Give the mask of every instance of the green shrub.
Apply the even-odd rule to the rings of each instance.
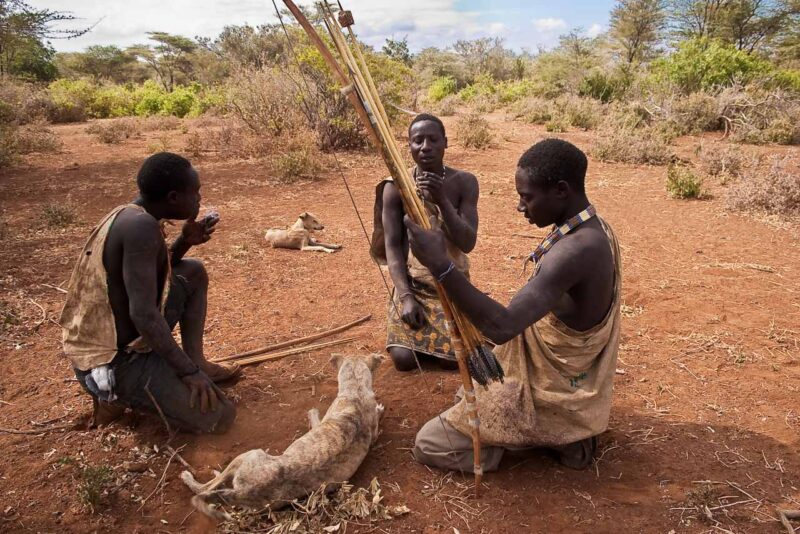
[[[276,158],[274,163],[278,178],[281,183],[293,183],[303,178],[315,179],[322,168],[322,166],[313,148],[308,146],[290,147],[290,149]]]
[[[464,147],[471,148],[481,149],[489,147],[492,143],[493,137],[487,121],[478,114],[473,112],[459,120],[457,127],[457,136]]]
[[[504,81],[497,84],[496,91],[499,101],[504,104],[508,104],[516,102],[533,94],[535,90],[535,84],[530,80],[525,79],[521,80]]]
[[[612,75],[599,70],[595,70],[582,79],[578,88],[578,92],[579,96],[592,98],[602,102],[607,103],[620,98],[626,89],[627,82],[624,78]]]
[[[748,168],[731,186],[728,190],[726,201],[729,208],[734,210],[765,213],[773,215],[792,216],[800,216],[800,166],[798,161],[790,156],[781,157],[775,156],[771,159],[768,170],[753,166]]]
[[[447,96],[457,93],[457,84],[455,78],[448,76],[444,76],[435,79],[428,88],[427,95],[429,100],[433,102],[438,102]]]
[[[51,83],[48,87],[48,92],[52,102],[52,106],[48,111],[48,120],[55,123],[80,122],[86,120],[97,89],[93,84],[85,80],[76,80],[60,79]]]
[[[666,188],[671,197],[678,199],[700,198],[703,196],[702,187],[702,178],[698,177],[690,168],[684,165],[670,164],[667,169]]]
[[[131,116],[135,114],[137,101],[133,89],[122,85],[111,85],[98,88],[91,104],[91,114],[96,118],[113,118]]]
[[[142,86],[136,88],[134,92],[136,104],[134,110],[135,115],[140,116],[149,116],[158,114],[161,112],[166,91],[155,82],[151,80],[147,80]]]
[[[107,466],[84,466],[81,471],[78,487],[78,492],[81,502],[89,508],[92,513],[95,513],[110,488],[113,481],[114,470]]]
[[[191,88],[179,86],[173,89],[173,91],[164,95],[161,105],[160,113],[164,115],[170,115],[182,118],[189,114],[195,104],[196,97],[196,91]]]
[[[800,69],[787,69],[774,72],[770,78],[764,83],[769,87],[782,89],[796,94],[800,94]]]
[[[772,68],[768,62],[738,49],[732,45],[726,45],[717,41],[704,38],[681,41],[676,51],[666,58],[657,59],[652,66],[653,82],[657,84],[672,83],[685,93],[742,83],[746,84],[756,78],[769,72]]]

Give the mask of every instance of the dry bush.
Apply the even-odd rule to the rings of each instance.
[[[454,95],[448,95],[438,102],[431,104],[430,107],[431,113],[441,117],[455,115],[457,106],[460,101],[458,97]]]
[[[200,134],[196,131],[191,131],[187,136],[184,151],[188,154],[193,158],[198,158],[203,154],[204,150],[204,146],[203,139]]]
[[[746,162],[746,158],[742,154],[740,149],[735,149],[728,147],[721,149],[716,148],[712,149],[701,147],[699,153],[700,163],[704,172],[710,176],[719,178],[725,183],[728,179],[739,177],[744,169]]]
[[[477,113],[471,113],[460,119],[457,125],[457,136],[464,147],[471,148],[482,149],[490,146],[493,141],[493,135],[487,121]]]
[[[703,180],[688,166],[676,164],[670,164],[667,169],[666,188],[670,196],[677,199],[703,198],[703,193],[702,186]]]
[[[756,166],[748,167],[728,190],[727,199],[727,204],[730,209],[751,212],[758,212],[774,215],[800,216],[800,162],[791,156],[775,156],[770,159],[769,165],[766,169]]]
[[[673,155],[663,134],[650,127],[637,129],[627,128],[607,128],[599,133],[588,153],[601,161],[639,164],[660,165],[665,165],[673,159]]]
[[[302,118],[296,110],[298,105],[297,95],[299,90],[288,76],[277,69],[251,70],[241,71],[235,74],[229,88],[228,100],[235,117],[237,118],[258,135],[267,135],[276,136],[302,123]]]
[[[61,151],[63,144],[58,135],[41,123],[36,124],[21,128],[19,131],[17,148],[20,154],[39,153],[56,153]]]
[[[13,164],[17,160],[18,156],[17,142],[18,140],[18,129],[17,125],[13,123],[7,124],[0,123],[0,169],[5,168]]]
[[[545,123],[545,127],[546,131],[553,133],[562,133],[567,131],[569,126],[568,119],[564,116],[560,114],[553,116],[550,120]]]
[[[66,228],[76,223],[78,219],[77,215],[77,211],[71,204],[62,204],[48,203],[42,207],[42,217],[48,228]]]
[[[85,129],[86,133],[93,135],[99,142],[107,144],[118,144],[131,137],[139,134],[139,123],[134,119],[118,119],[109,121],[94,121]]]
[[[302,179],[314,179],[318,178],[318,173],[323,169],[318,150],[314,146],[309,143],[294,143],[289,146],[284,153],[280,154],[275,158],[273,163],[279,183],[291,184]]]
[[[514,118],[532,124],[544,124],[552,119],[553,111],[553,101],[538,97],[528,97],[518,101],[511,106],[510,110]]]
[[[154,141],[148,142],[146,149],[148,153],[153,154],[161,152],[166,152],[171,150],[172,144],[169,134],[163,134]]]
[[[179,129],[183,124],[182,120],[177,117],[171,115],[165,116],[160,116],[156,115],[140,119],[131,119],[137,124],[139,129],[146,132],[151,131],[169,131]]]
[[[670,95],[657,105],[653,106],[653,118],[656,122],[665,124],[661,127],[664,131],[669,131],[674,137],[690,134],[695,134],[719,129],[721,122],[719,105],[715,97],[705,93],[699,92],[684,96]]]
[[[571,126],[585,130],[590,130],[595,128],[599,125],[604,114],[604,107],[602,103],[597,100],[590,98],[583,98],[571,95],[558,98],[556,104],[561,110],[567,123]]]
[[[725,122],[726,132],[731,134],[731,139],[738,142],[754,144],[774,143],[787,145],[800,144],[800,99],[795,95],[779,91],[766,92],[759,90],[746,91],[737,87],[732,87],[721,92],[718,98],[719,102],[720,114]]]

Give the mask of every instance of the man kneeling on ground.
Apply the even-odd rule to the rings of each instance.
[[[94,229],[82,251],[70,280],[66,301],[60,320],[63,331],[64,352],[71,361],[79,382],[92,396],[95,408],[92,423],[107,423],[123,413],[125,408],[152,413],[162,412],[172,428],[190,432],[225,432],[235,419],[235,408],[214,383],[236,375],[238,367],[227,368],[206,361],[203,352],[203,334],[206,316],[208,277],[202,262],[183,258],[190,247],[208,242],[219,218],[215,215],[196,221],[201,200],[199,175],[186,158],[170,153],[159,153],[147,158],[136,177],[140,196],[131,203],[114,208]],[[162,221],[185,220],[181,234],[169,249],[165,243]],[[178,322],[181,327],[181,348],[172,336],[172,330]]]
[[[563,140],[549,139],[535,144],[520,158],[514,179],[519,197],[518,209],[532,225],[555,227],[531,255],[534,265],[533,276],[505,307],[474,287],[454,266],[445,248],[445,239],[440,231],[425,231],[406,218],[412,252],[441,282],[448,296],[485,336],[499,345],[495,352],[506,373],[505,382],[476,388],[481,440],[487,446],[480,452],[484,471],[496,470],[504,451],[540,447],[553,448],[562,464],[579,470],[591,464],[597,447],[596,436],[607,429],[619,339],[619,317],[621,282],[620,254],[616,238],[610,227],[596,214],[583,189],[588,160],[578,148]],[[465,471],[473,470],[469,420],[463,399],[453,407],[424,425],[417,435],[414,452],[417,461],[437,467]]]

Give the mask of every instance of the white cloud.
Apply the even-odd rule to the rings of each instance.
[[[135,2],[116,0],[101,2],[94,0],[70,0],[68,9],[86,23],[100,21],[95,29],[86,35],[73,40],[57,40],[52,43],[58,51],[76,51],[95,44],[114,44],[124,47],[135,43],[146,42],[148,31],[164,31],[189,37],[201,36],[214,37],[227,25],[256,25],[275,22],[277,18],[270,2],[258,0],[139,0]],[[507,28],[500,23],[481,23],[477,12],[458,11],[455,6],[458,0],[348,0],[346,7],[354,12],[356,23],[354,29],[362,40],[373,46],[381,46],[387,37],[400,38],[407,35],[410,47],[415,50],[428,46],[447,46],[457,39],[468,39],[499,34]],[[36,0],[36,7],[60,10],[65,9],[65,0]],[[298,4],[311,7],[312,0],[304,0]],[[277,5],[282,8],[284,4],[279,0]]]
[[[557,18],[541,18],[533,20],[533,24],[536,29],[541,32],[554,32],[560,30],[566,29],[567,25],[563,19]]]
[[[592,38],[596,37],[604,32],[604,28],[601,24],[593,23],[586,32],[586,36]]]

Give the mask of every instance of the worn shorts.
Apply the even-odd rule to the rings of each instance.
[[[181,431],[199,433],[224,433],[234,421],[236,411],[234,406],[216,386],[220,401],[215,411],[201,413],[198,400],[194,408],[190,407],[190,391],[167,360],[154,352],[128,354],[127,352],[120,350],[110,364],[114,373],[115,383],[114,392],[118,398],[112,404],[124,406],[136,411],[158,414],[158,410],[146,392],[145,387],[149,390],[172,428]],[[173,276],[165,308],[164,316],[171,329],[173,329],[183,315],[190,290],[186,281],[180,276]],[[86,378],[90,372],[75,369],[76,377],[85,390],[95,397],[97,396],[86,386]]]

